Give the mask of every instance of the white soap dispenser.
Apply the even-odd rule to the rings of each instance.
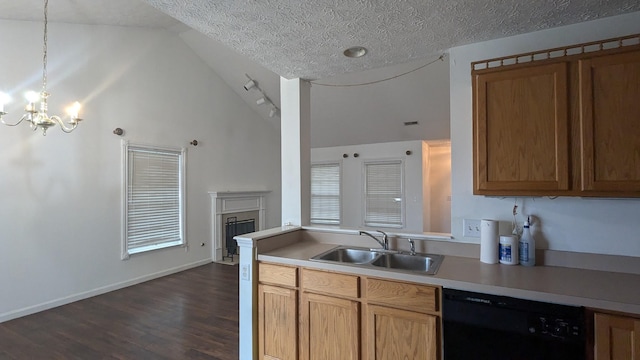
[[[522,235],[519,241],[519,256],[520,264],[526,266],[535,266],[535,240],[530,232],[530,221],[529,216],[524,224]]]

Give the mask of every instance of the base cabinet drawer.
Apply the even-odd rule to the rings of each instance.
[[[435,312],[439,310],[439,300],[438,288],[426,285],[370,278],[366,282],[366,296],[369,303],[375,303],[421,312]]]
[[[329,272],[306,269],[302,269],[302,273],[301,286],[302,290],[312,292],[328,294],[338,296],[354,298],[358,298],[360,294],[359,291],[359,277],[355,275]]]

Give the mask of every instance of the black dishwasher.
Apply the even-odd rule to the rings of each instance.
[[[564,305],[547,303],[451,289],[443,289],[443,318],[444,360],[465,360],[469,359],[480,360],[581,360],[585,359],[586,347],[584,324],[584,308]]]

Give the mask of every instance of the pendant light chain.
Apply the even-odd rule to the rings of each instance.
[[[47,79],[47,35],[48,13],[48,0],[44,0],[44,25],[43,48],[43,84],[42,93],[46,93]]]

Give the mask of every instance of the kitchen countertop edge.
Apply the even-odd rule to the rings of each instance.
[[[358,265],[321,262],[308,260],[313,256],[338,246],[339,244],[305,241],[292,244],[258,255],[258,261],[262,261],[287,265],[350,273],[357,275],[420,283],[477,292],[555,303],[633,314],[640,314],[640,286],[628,286],[632,283],[640,284],[640,275],[571,268],[547,266],[526,267],[497,264],[485,264],[476,259],[446,255],[436,275],[426,275],[402,271],[395,271]]]

